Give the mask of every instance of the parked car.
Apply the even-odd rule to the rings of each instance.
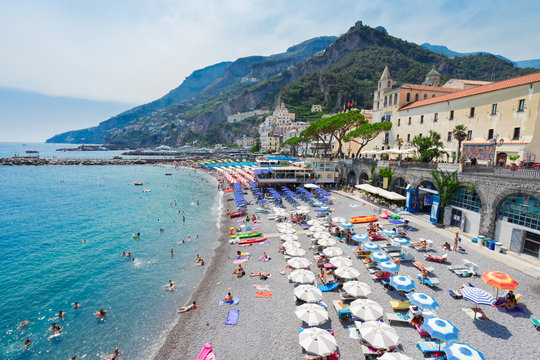
[[[532,168],[535,169],[540,170],[540,163],[534,163],[536,164],[532,165]]]

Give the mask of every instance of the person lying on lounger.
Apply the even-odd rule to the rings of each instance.
[[[269,277],[270,275],[270,273],[253,272],[251,272],[250,277]]]
[[[428,277],[429,273],[428,273],[427,269],[423,268],[425,269],[422,269],[421,278],[421,282],[424,283],[424,282]]]
[[[422,249],[426,249],[427,247],[427,242],[426,240],[422,240],[418,242],[414,242],[410,245],[417,246]]]
[[[186,307],[181,307],[178,311],[178,313],[183,313],[188,311],[197,309],[196,303],[194,300],[193,303],[190,305]]]

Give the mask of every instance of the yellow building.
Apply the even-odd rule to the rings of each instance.
[[[322,105],[318,104],[313,104],[311,108],[311,112],[322,112]]]
[[[462,143],[462,154],[467,158],[473,158],[483,163],[507,161],[507,156],[517,154],[523,162],[536,161],[540,155],[540,72],[523,76],[460,91],[415,102],[400,109],[398,113],[397,127],[395,123],[389,136],[404,138],[407,143],[418,135],[427,135],[430,130],[440,132],[445,148],[457,149],[457,142],[452,135],[452,130],[459,124],[467,127],[467,140]]]

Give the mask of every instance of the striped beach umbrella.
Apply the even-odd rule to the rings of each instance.
[[[352,302],[350,306],[350,310],[353,315],[359,318],[364,321],[378,320],[384,315],[384,311],[380,304],[372,300],[368,299],[357,299]]]
[[[424,319],[422,326],[430,335],[432,337],[445,341],[455,340],[458,339],[459,329],[456,328],[450,321],[442,319],[438,317],[429,317]]]
[[[364,249],[373,251],[376,250],[380,250],[380,247],[378,245],[371,242],[367,242],[369,243],[364,243],[361,245]]]
[[[352,238],[353,240],[363,242],[361,241],[366,241],[370,239],[367,235],[353,235]]]
[[[411,242],[408,239],[404,238],[393,238],[392,241],[400,245],[407,245]]]
[[[291,266],[291,268],[299,269],[304,268],[309,268],[310,264],[310,262],[308,259],[301,257],[295,257],[290,259],[286,262]]]
[[[406,294],[406,295],[412,304],[416,305],[422,309],[435,309],[439,307],[439,305],[434,298],[430,296],[420,292],[413,292]]]
[[[380,251],[375,251],[377,252],[373,252],[370,254],[370,258],[374,261],[379,262],[383,262],[389,260],[389,256],[385,253]]]
[[[465,287],[461,289],[460,288],[460,292],[463,296],[463,298],[473,302],[480,305],[493,305],[496,301],[494,297],[487,292],[479,288],[475,287]]]
[[[299,342],[301,346],[305,349],[307,353],[313,354],[321,356],[327,356],[333,353],[337,348],[337,343],[335,337],[327,331],[316,327],[305,329],[299,334]]]
[[[343,251],[341,248],[335,247],[329,247],[323,250],[324,255],[331,257],[343,255]]]
[[[377,266],[380,269],[384,271],[393,272],[399,271],[401,267],[394,262],[392,261],[385,261],[383,262],[379,262]]]
[[[316,287],[316,286],[306,284],[297,286],[294,290],[295,297],[299,299],[307,302],[314,303],[322,300],[322,294],[321,290]],[[311,323],[310,326],[314,326]]]
[[[366,297],[371,293],[371,289],[370,286],[362,282],[356,281],[348,281],[343,284],[343,290],[348,294],[355,297]]]
[[[352,267],[340,267],[342,268],[338,268],[334,271],[335,275],[343,279],[357,279],[360,275],[360,271]]]
[[[310,326],[314,326],[322,324],[328,320],[328,311],[318,304],[309,303],[298,306],[295,310],[295,314],[298,318],[306,323]],[[322,292],[321,297],[322,299]]]
[[[486,360],[482,353],[466,344],[454,342],[450,341],[446,346],[442,347],[444,351],[448,360]]]
[[[352,262],[350,259],[343,256],[336,256],[329,259],[330,264],[338,268],[344,267],[348,267],[352,266]]]
[[[397,275],[399,276],[394,276],[390,277],[389,281],[391,286],[397,290],[407,292],[412,290],[415,289],[415,282],[410,278],[405,276]]]
[[[373,348],[380,349],[388,349],[393,348],[399,345],[399,337],[395,329],[391,326],[386,323],[378,321],[367,321],[360,326],[359,330],[363,340],[370,344]],[[352,303],[351,306],[352,309]]]
[[[481,277],[487,284],[497,288],[497,293],[496,297],[498,297],[498,290],[501,289],[514,290],[519,284],[510,275],[497,271],[486,271]]]

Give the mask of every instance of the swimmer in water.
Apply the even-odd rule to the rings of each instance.
[[[32,339],[28,338],[24,340],[24,346],[26,347],[30,345],[32,341]]]
[[[52,323],[50,330],[51,328],[51,330],[57,332],[55,333],[60,333],[60,332],[62,328],[63,327],[61,327],[57,324],[56,323]]]
[[[25,320],[21,322],[18,326],[18,328],[23,328],[30,323],[28,320]]]
[[[162,228],[160,228],[160,232],[164,232],[164,229]]]
[[[183,222],[185,222],[185,216],[183,216]]]
[[[169,279],[169,290],[172,291],[176,288],[176,286],[171,279],[170,281]]]
[[[80,306],[81,305],[77,302],[75,302],[73,306],[74,309],[78,309]]]
[[[64,315],[65,315],[63,311],[61,309],[57,315],[57,316],[63,320],[64,320]]]
[[[83,239],[83,243],[86,243],[88,241],[85,239]]]
[[[188,241],[192,241],[192,238],[190,237],[188,237]]]
[[[126,255],[125,251],[122,251],[122,255],[125,256],[126,256]]]
[[[107,311],[102,308],[101,307],[99,311],[94,313],[94,314],[98,319],[101,318],[105,317],[105,316],[107,312]]]
[[[173,248],[171,248],[170,251],[171,256],[175,255],[174,254]]]

